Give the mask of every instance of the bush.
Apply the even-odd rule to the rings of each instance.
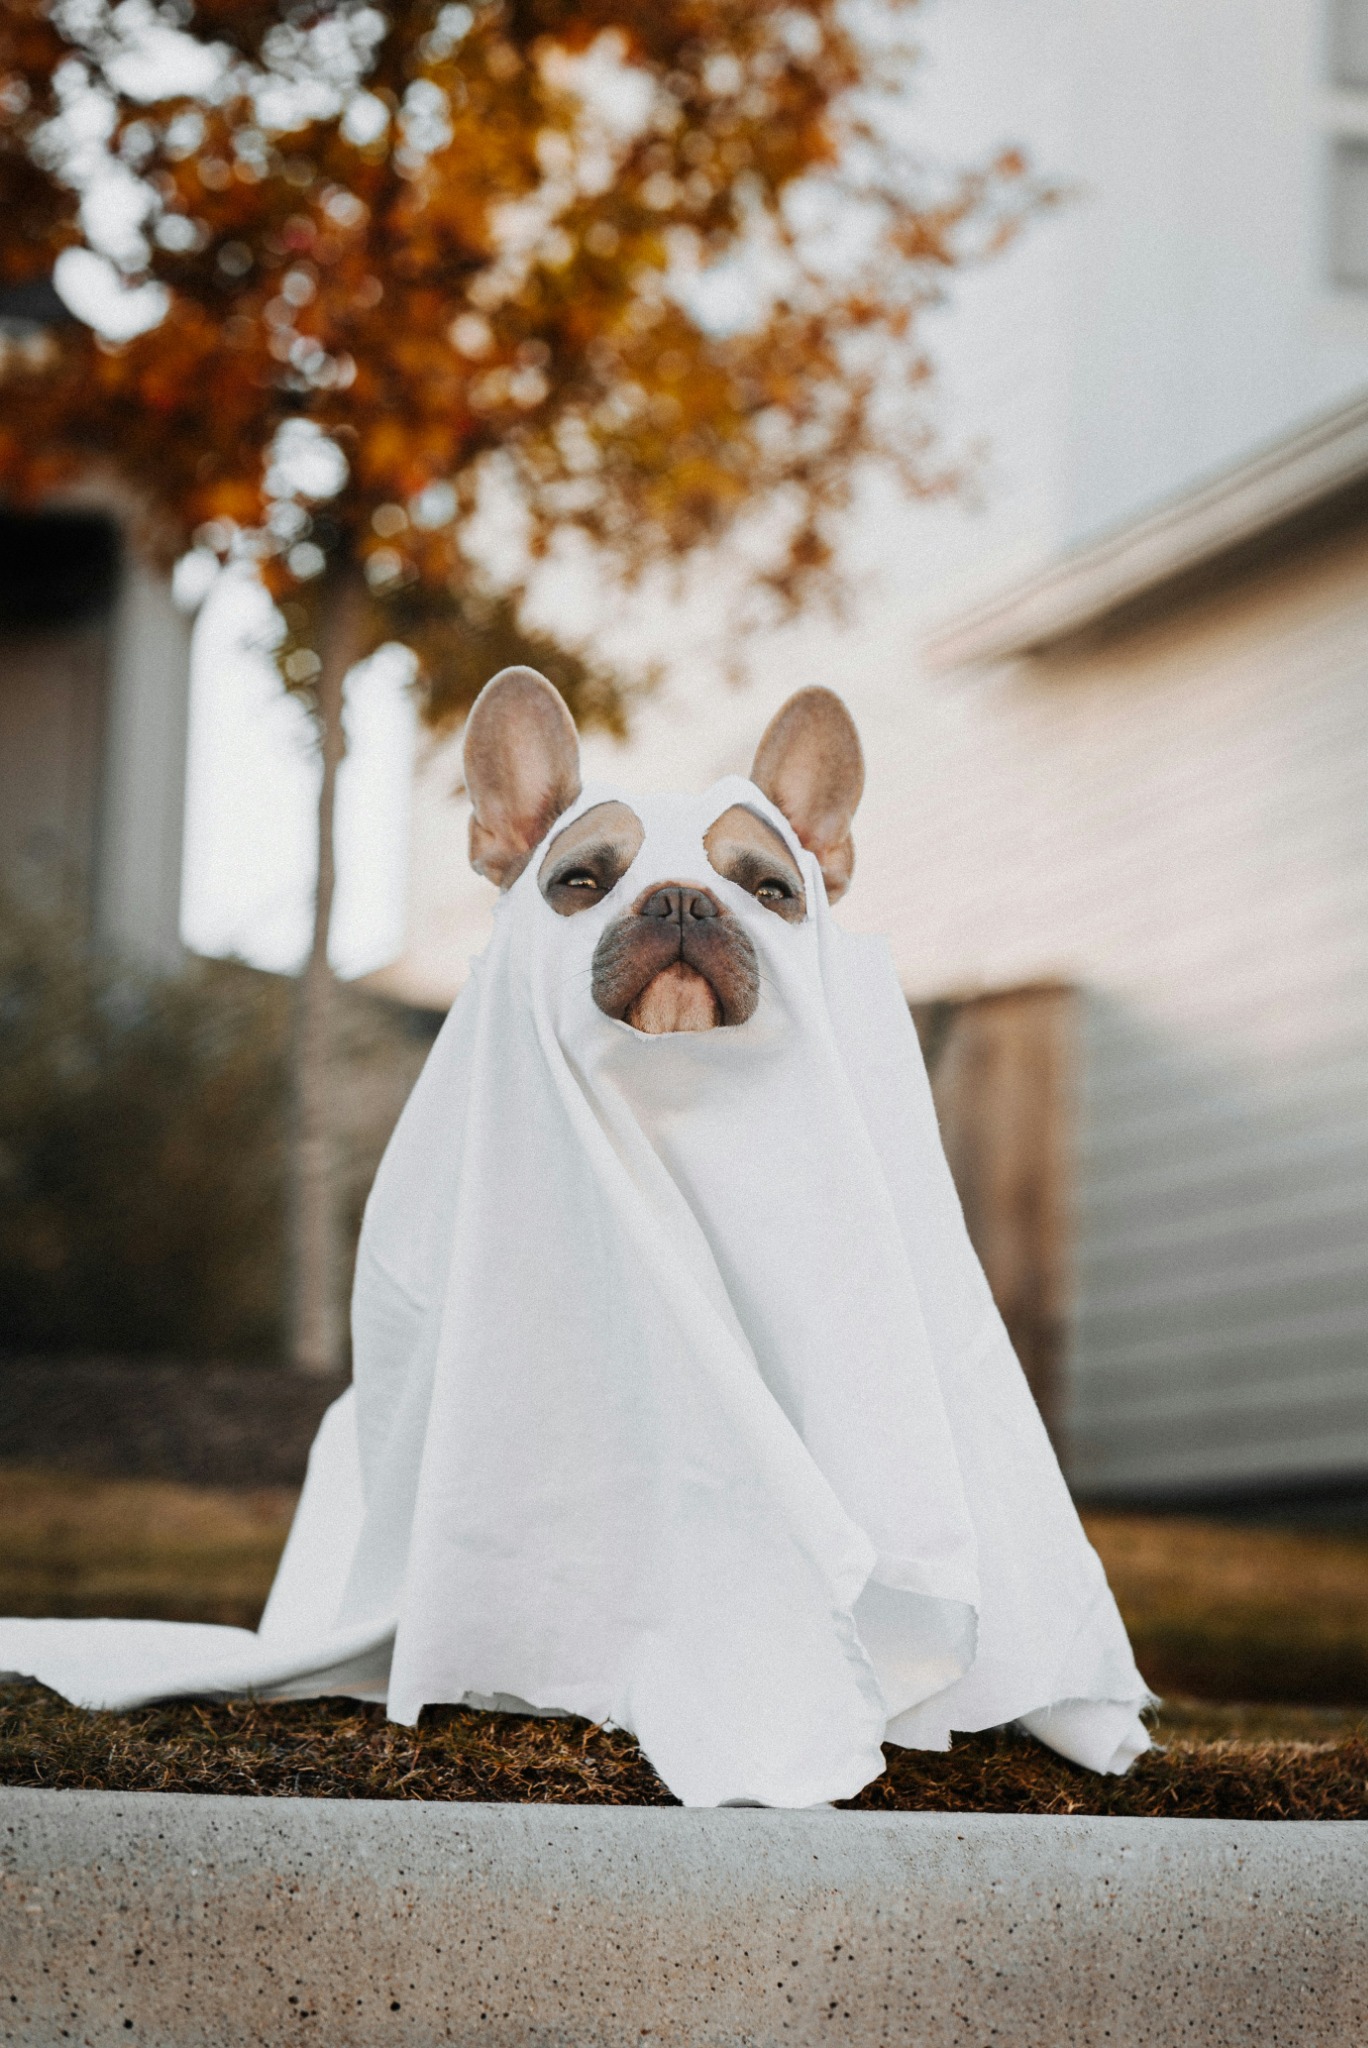
[[[76,917],[28,909],[0,898],[0,1351],[262,1355],[280,1346],[285,1252],[284,1173],[292,983],[232,962],[195,961],[170,978],[91,952]],[[377,1000],[346,991],[340,1008],[339,1059],[348,1071],[338,1095],[353,1117],[339,1145],[339,1181],[353,1235],[369,1178],[431,1034]]]

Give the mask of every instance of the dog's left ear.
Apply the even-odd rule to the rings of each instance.
[[[865,784],[863,754],[854,722],[841,699],[827,688],[811,687],[795,693],[778,711],[761,737],[751,772],[751,779],[785,816],[804,847],[816,856],[831,901],[838,899],[848,886],[855,865],[851,823]]]
[[[565,702],[545,678],[529,667],[514,666],[500,671],[481,691],[468,717],[463,749],[465,781],[471,800],[470,857],[473,868],[504,890],[511,886],[556,818],[578,798],[581,788],[577,732]]]

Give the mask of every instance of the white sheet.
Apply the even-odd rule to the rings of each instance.
[[[353,1300],[355,1385],[323,1422],[293,1532],[260,1632],[136,1622],[0,1621],[0,1669],[33,1676],[90,1707],[194,1693],[380,1697],[403,1723],[433,1702],[525,1703],[631,1729],[668,1786],[688,1805],[744,1800],[794,1807],[852,1795],[881,1770],[883,1740],[941,1749],[959,1731],[1015,1720],[1093,1770],[1123,1770],[1149,1743],[1138,1712],[1149,1696],[962,1225],[912,1024],[883,943],[845,934],[832,920],[816,863],[753,784],[731,777],[698,799],[588,790],[554,828],[610,797],[632,804],[647,830],[638,859],[604,904],[561,918],[537,892],[538,853],[500,903],[493,940],[442,1031],[385,1155],[365,1216]],[[599,1013],[589,996],[589,961],[606,921],[663,878],[704,880],[752,936],[764,977],[757,1014],[740,1027],[648,1037]],[[801,864],[811,915],[790,925],[708,867],[702,834],[737,801],[775,823]]]

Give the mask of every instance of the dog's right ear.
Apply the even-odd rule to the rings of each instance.
[[[481,690],[468,717],[463,749],[465,782],[471,799],[470,860],[475,870],[505,890],[517,880],[532,852],[555,821],[581,794],[578,735],[564,700],[544,677],[530,667],[514,666],[501,671]]]
[[[836,901],[849,885],[855,860],[851,823],[864,786],[864,762],[857,731],[847,707],[835,693],[820,686],[798,690],[776,713],[760,739],[750,778],[786,817],[803,846],[817,857],[829,900]]]

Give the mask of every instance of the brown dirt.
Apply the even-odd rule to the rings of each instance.
[[[0,1687],[0,1782],[33,1786],[346,1798],[662,1805],[674,1803],[629,1737],[578,1721],[495,1715],[455,1708],[429,1709],[416,1730],[387,1724],[380,1709],[340,1700],[275,1704],[180,1702],[117,1715],[82,1712],[35,1686]],[[861,1810],[1189,1816],[1229,1819],[1368,1819],[1368,1726],[1331,1741],[1178,1740],[1140,1761],[1124,1779],[1103,1779],[1077,1769],[1028,1740],[1005,1732],[960,1739],[948,1755],[890,1749],[886,1773],[848,1806]]]

